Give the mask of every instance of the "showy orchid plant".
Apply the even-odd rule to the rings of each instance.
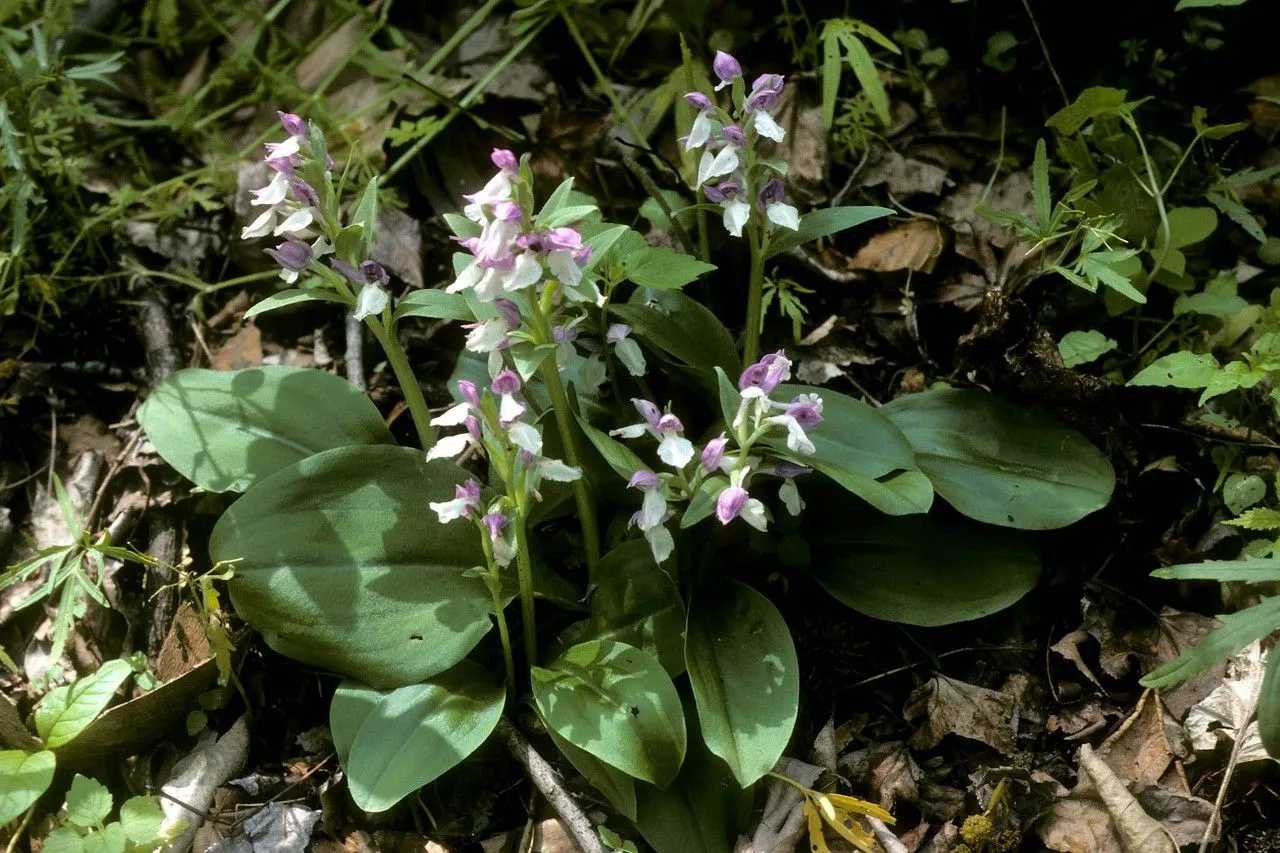
[[[877,409],[835,391],[791,383],[794,363],[783,350],[759,356],[763,265],[786,250],[889,213],[884,208],[842,207],[805,214],[784,202],[785,163],[769,154],[785,133],[773,115],[785,80],[765,73],[747,89],[738,60],[722,52],[714,59],[715,90],[685,96],[698,111],[682,144],[701,153],[693,207],[721,211],[728,236],[748,241],[752,270],[745,295],[718,279],[716,312],[682,291],[717,268],[604,219],[594,201],[565,180],[539,203],[528,157],[495,148],[492,177],[445,218],[456,238],[453,279],[395,300],[393,281],[376,258],[377,180],[370,181],[352,203],[319,127],[281,112],[284,140],[266,146],[271,180],[251,198],[262,210],[242,231],[245,240],[277,239],[265,250],[290,288],[261,301],[248,315],[304,302],[340,304],[372,332],[401,386],[420,447],[400,447],[373,404],[351,384],[320,370],[278,366],[231,372],[183,369],[156,389],[139,414],[150,440],[168,462],[208,492],[245,492],[222,514],[209,543],[212,558],[236,567],[228,588],[237,613],[279,652],[344,676],[331,705],[332,738],[358,806],[380,812],[447,771],[489,738],[503,713],[529,702],[546,737],[660,853],[690,850],[671,822],[697,797],[711,813],[733,815],[785,752],[797,718],[800,678],[794,645],[779,609],[737,569],[807,530],[805,492],[845,496],[844,505],[900,516],[927,512],[937,489],[964,514],[998,525],[1039,529],[1066,524],[1105,503],[1111,468],[1087,442],[1057,424],[1040,425],[1053,454],[1067,454],[1077,485],[1069,501],[1045,496],[1032,453],[1021,450],[993,485],[935,465],[947,417],[963,409],[983,424],[963,449],[984,461],[1001,457],[982,443],[1002,433],[1003,405],[975,391],[931,392]],[[464,344],[448,387],[454,401],[430,409],[399,337],[399,325],[419,318],[462,322]],[[815,813],[862,851],[876,848],[856,814],[888,815],[859,800],[803,790]],[[844,543],[816,577],[836,597],[860,608]],[[746,325],[739,344],[717,315],[745,302]],[[1004,607],[1028,589],[1023,572],[983,607]],[[814,566],[834,527],[810,524]],[[733,105],[716,105],[726,88]]]

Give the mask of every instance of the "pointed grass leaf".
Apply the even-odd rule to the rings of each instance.
[[[679,698],[669,676],[654,655],[621,642],[605,640],[584,642],[570,648],[545,667],[535,667],[531,670],[533,695],[540,715],[558,734],[595,757],[637,779],[664,787],[677,775],[686,751],[686,730]]]
[[[800,226],[798,230],[780,229],[772,235],[764,254],[767,259],[814,240],[825,237],[870,221],[892,215],[895,211],[891,209],[877,206],[841,206],[812,211],[800,217]]]
[[[476,319],[464,296],[458,293],[451,293],[438,289],[424,289],[413,291],[402,299],[396,307],[393,317],[398,320],[405,317],[415,317],[450,320],[462,322],[470,322]]]
[[[814,537],[811,572],[826,591],[842,603],[873,618],[927,627],[944,625],[986,617],[1015,603],[1037,584],[1041,563],[1026,534],[933,516],[901,518],[862,518],[838,524],[824,515],[828,521]]]
[[[34,720],[37,732],[48,748],[57,748],[71,741],[88,727],[92,722],[110,703],[116,692],[134,671],[129,663],[123,660],[112,660],[106,662],[95,672],[68,685],[57,688],[44,696],[34,710]]]
[[[346,759],[343,763],[352,797],[360,808],[371,813],[387,810],[408,795],[439,777],[479,748],[497,726],[505,701],[505,689],[478,665],[466,660],[424,682],[376,693],[376,701],[371,702],[368,688],[347,681],[340,687],[330,711],[335,730],[342,728]],[[360,718],[348,746],[346,742],[355,719]],[[350,701],[357,707],[354,713],[344,706]]]
[[[1047,151],[1045,140],[1041,138],[1037,142],[1033,164],[1033,197],[1037,223],[1041,233],[1050,233],[1052,209]]]
[[[794,644],[784,619],[770,601],[751,587],[736,581],[726,581],[695,596],[689,612],[685,656],[704,741],[711,752],[726,762],[742,788],[749,787],[765,775],[783,754],[794,728],[799,702],[799,673]]]
[[[1145,687],[1164,688],[1178,684],[1201,673],[1255,641],[1265,637],[1280,626],[1280,595],[1263,599],[1259,604],[1237,613],[1219,616],[1222,626],[1205,636],[1197,645],[1173,660],[1159,667],[1142,678],[1140,683]]]
[[[200,369],[179,370],[155,388],[137,414],[148,438],[165,461],[201,488],[218,492],[243,490],[291,464],[325,450],[352,445],[394,444],[393,439],[377,409],[365,395],[340,377],[314,369],[283,366],[267,366],[231,372]]]
[[[1115,484],[1115,473],[1108,459],[1084,437],[1038,409],[1016,405],[979,390],[944,389],[903,396],[878,409],[904,432],[915,451],[917,465],[931,481],[938,493],[964,515],[987,523],[1023,529],[1042,530],[1066,526],[1107,505]]]
[[[891,117],[888,98],[883,82],[880,78],[873,59],[861,40],[851,31],[840,32],[840,40],[845,49],[849,64],[881,123],[887,128],[891,122]]]
[[[1280,581],[1280,559],[1265,558],[1222,561],[1206,561],[1198,563],[1175,565],[1161,568],[1150,573],[1154,577],[1173,580],[1200,580],[1220,582],[1266,583]]]
[[[56,764],[56,758],[53,752],[47,750],[31,753],[20,750],[0,750],[0,828],[19,817],[29,809],[49,787],[53,780]]]
[[[1259,734],[1264,747],[1273,759],[1280,760],[1280,653],[1273,647],[1268,653],[1268,660],[1260,690],[1257,715]]]
[[[401,447],[375,445],[334,449],[297,462],[257,484],[226,511],[215,526],[209,545],[214,561],[238,561],[228,587],[237,613],[262,633],[268,645],[284,655],[384,688],[417,682],[448,669],[462,659],[490,629],[491,597],[481,580],[463,574],[484,561],[474,529],[468,524],[441,525],[428,503],[451,500],[467,473],[448,461],[426,461],[422,452]]]
[[[830,131],[834,123],[834,117],[843,65],[840,42],[835,28],[829,25],[823,31],[822,103],[821,101],[823,129]]]
[[[277,309],[303,303],[321,301],[343,304],[350,302],[335,291],[317,288],[315,289],[291,289],[280,292],[267,297],[254,304],[244,315],[244,320]]]

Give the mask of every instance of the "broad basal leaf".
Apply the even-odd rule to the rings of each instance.
[[[1033,588],[1039,578],[1040,561],[1025,534],[933,517],[877,518],[861,515],[849,520],[815,506],[812,572],[821,585],[842,603],[875,618],[921,626],[936,626],[980,618],[1012,605]]]
[[[917,466],[928,476],[937,492],[963,514],[983,522],[1022,529],[1050,529],[1066,526],[1108,504],[1116,479],[1109,460],[1083,436],[1036,409],[1013,404],[977,390],[945,389],[904,396],[878,409],[904,432],[915,451]]]
[[[571,647],[545,667],[532,668],[532,689],[537,708],[547,725],[571,743],[610,765],[638,779],[665,787],[676,775],[683,760],[686,746],[686,733],[682,709],[673,684],[656,657],[632,646],[611,640],[585,642]]]
[[[47,750],[33,753],[17,750],[0,750],[0,828],[19,817],[47,790],[53,779],[56,763],[55,753]]]
[[[703,737],[708,748],[727,763],[741,787],[749,787],[771,769],[783,753],[794,729],[799,699],[799,672],[794,646],[786,622],[769,600],[752,588],[736,581],[724,581],[696,596],[691,605],[686,638],[685,656]]]
[[[733,853],[737,839],[751,813],[752,791],[740,788],[724,763],[711,754],[704,744],[698,726],[697,714],[687,701],[684,709],[689,727],[690,747],[685,761],[676,779],[664,790],[642,782],[635,783],[637,811],[636,824],[644,838],[656,853]]]
[[[344,682],[335,694],[331,709],[332,729],[353,799],[363,811],[382,812],[461,762],[484,742],[499,722],[505,699],[505,689],[480,666],[465,660],[453,668],[424,682],[380,693],[360,683]]]
[[[684,670],[685,607],[674,581],[654,560],[649,544],[641,538],[624,542],[603,557],[594,571],[598,579],[590,598],[590,618],[567,628],[561,640],[567,645],[592,640],[615,640],[654,653],[672,678],[678,677]]]
[[[620,813],[634,821],[637,813],[636,792],[636,781],[626,773],[604,762],[573,744],[562,736],[543,720],[543,724],[549,736],[571,765],[599,790]]]
[[[57,688],[41,699],[34,712],[34,721],[38,734],[48,748],[57,748],[69,742],[82,732],[110,703],[114,695],[133,672],[131,665],[123,660],[106,661],[96,672],[69,685]]]
[[[1128,386],[1144,386],[1173,387],[1187,389],[1201,389],[1209,385],[1219,373],[1221,369],[1217,360],[1210,354],[1198,354],[1187,351],[1179,351],[1159,358],[1128,381]]]
[[[226,511],[213,531],[209,550],[214,560],[238,560],[229,588],[236,612],[260,632],[271,647],[290,657],[386,688],[420,681],[456,665],[490,628],[491,599],[482,581],[462,574],[483,561],[474,528],[467,524],[441,525],[428,503],[450,500],[466,473],[447,461],[426,462],[422,452],[390,445],[335,449],[297,462],[259,483]]]
[[[313,369],[283,366],[268,366],[231,372],[200,369],[179,370],[157,386],[139,411],[138,418],[153,445],[166,462],[202,488],[212,491],[241,491],[286,466],[317,453],[337,447],[395,443],[376,408],[363,393],[338,376]]]

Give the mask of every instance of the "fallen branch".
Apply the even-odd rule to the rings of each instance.
[[[499,720],[497,733],[510,753],[524,766],[535,785],[546,799],[576,843],[581,853],[607,853],[595,830],[595,826],[564,787],[555,769],[544,759],[509,721],[504,718]]]

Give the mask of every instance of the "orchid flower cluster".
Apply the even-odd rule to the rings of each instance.
[[[795,207],[784,202],[785,193],[781,179],[786,174],[786,163],[777,160],[761,157],[757,150],[765,141],[782,142],[786,132],[770,113],[777,105],[784,86],[784,77],[777,74],[759,75],[747,92],[740,62],[730,54],[718,50],[713,63],[713,70],[719,80],[715,92],[731,86],[734,108],[731,112],[717,105],[712,95],[697,91],[686,93],[685,100],[698,111],[688,136],[682,140],[687,151],[702,150],[696,181],[708,199],[722,207],[724,227],[732,236],[739,237],[755,211],[760,216],[759,223],[766,229],[778,228],[799,229],[799,215]]]
[[[657,457],[672,471],[637,470],[627,485],[642,492],[642,505],[629,522],[643,533],[658,563],[664,562],[674,550],[674,538],[665,525],[675,516],[671,503],[693,500],[696,495],[714,493],[714,515],[723,526],[739,518],[758,531],[766,530],[769,515],[764,503],[748,490],[755,476],[771,476],[783,480],[778,496],[789,513],[798,516],[804,507],[794,480],[811,470],[785,457],[810,455],[816,450],[807,433],[821,422],[823,403],[820,395],[804,392],[785,402],[770,397],[791,376],[791,362],[781,350],[767,355],[743,371],[738,382],[739,405],[729,433],[723,433],[707,442],[699,453],[684,434],[683,425],[675,414],[661,411],[653,402],[637,398],[631,401],[643,420],[610,432],[626,440],[648,436],[657,441]],[[701,520],[691,505],[685,509],[681,527]],[[784,444],[786,453],[773,449],[775,443]],[[759,445],[766,453],[752,453]],[[690,467],[696,455],[699,463]]]
[[[322,131],[298,115],[281,111],[277,113],[287,137],[283,142],[266,143],[265,161],[274,174],[267,185],[250,193],[252,206],[266,208],[240,233],[243,240],[255,240],[266,236],[283,237],[283,242],[264,251],[281,267],[280,278],[292,285],[306,270],[318,275],[342,293],[354,286],[355,317],[360,319],[381,313],[389,304],[387,271],[368,256],[367,227],[350,225],[343,227],[332,175],[334,163],[327,151]],[[329,267],[319,263],[327,255]]]
[[[487,393],[482,394],[475,384],[467,380],[459,380],[458,387],[463,400],[432,420],[432,426],[464,426],[464,432],[442,437],[427,455],[428,459],[453,458],[471,449],[483,452],[489,459],[492,469],[507,486],[507,492],[486,506],[482,502],[481,488],[477,481],[469,480],[458,486],[453,500],[429,504],[442,524],[461,519],[471,519],[480,529],[487,554],[497,565],[506,567],[515,555],[515,523],[522,523],[529,500],[541,500],[539,489],[542,481],[571,482],[581,478],[581,470],[556,459],[543,456],[543,437],[539,428],[525,419],[529,411],[522,397],[523,383],[516,372],[504,368],[492,381]]]

